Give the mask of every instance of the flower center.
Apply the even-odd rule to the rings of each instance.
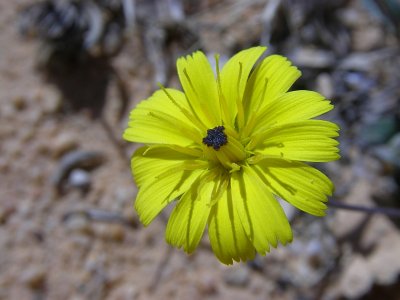
[[[234,129],[220,125],[211,129],[207,129],[207,136],[203,138],[202,143],[208,147],[212,147],[214,149],[209,149],[205,147],[204,152],[206,160],[207,159],[214,162],[218,162],[221,166],[230,172],[233,172],[239,170],[242,163],[246,158],[246,153],[243,144],[240,142],[238,134]]]
[[[222,146],[227,144],[228,140],[227,141],[227,136],[224,132],[225,127],[223,126],[218,126],[210,130],[209,128],[207,131],[207,136],[203,139],[203,143],[209,147],[213,146],[214,150],[219,150]]]

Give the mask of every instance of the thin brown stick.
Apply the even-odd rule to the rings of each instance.
[[[335,200],[328,200],[328,205],[330,208],[352,210],[352,211],[361,212],[369,214],[383,214],[391,217],[400,218],[400,209],[391,207],[371,207],[359,205],[346,204]]]

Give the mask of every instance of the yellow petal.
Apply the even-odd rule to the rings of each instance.
[[[288,58],[278,55],[270,55],[263,60],[254,71],[250,77],[247,87],[245,97],[245,108],[247,119],[254,113],[260,110],[265,106],[269,104],[279,96],[287,91],[298,78],[300,77],[301,73],[296,67],[291,65],[291,62],[286,59]]]
[[[208,229],[210,242],[214,253],[221,262],[225,264],[232,264],[233,260],[238,262],[253,259],[255,254],[255,250],[248,238],[241,224],[237,211],[235,207],[234,197],[229,186],[227,191],[226,189],[222,196],[213,207],[210,213],[210,217],[208,223]]]
[[[292,232],[287,219],[278,201],[273,197],[272,193],[251,167],[243,166],[241,171],[233,173],[231,179],[232,189],[232,194],[235,197],[234,202],[243,227],[249,239],[257,251],[263,255],[270,250],[270,246],[276,247],[279,242],[284,245],[292,240]]]
[[[230,59],[226,63],[221,71],[220,77],[222,94],[224,99],[221,101],[226,101],[227,107],[229,111],[228,120],[223,120],[228,124],[232,125],[239,110],[239,119],[241,117],[240,113],[243,113],[242,99],[248,79],[250,73],[253,67],[256,62],[266,49],[266,47],[254,47],[239,52]]]
[[[192,109],[207,128],[213,128],[216,126],[221,125],[221,114],[217,86],[216,79],[210,64],[206,56],[202,52],[198,51],[191,55],[177,59],[177,68],[180,81]]]
[[[256,153],[273,157],[295,160],[315,162],[325,162],[335,160],[339,158],[338,149],[337,147],[338,143],[333,137],[337,137],[339,128],[336,124],[327,121],[319,120],[308,120],[306,121],[296,122],[285,124],[281,126],[273,127],[253,136],[247,147],[250,150],[252,150]]]
[[[201,173],[201,161],[195,166],[196,162],[191,156],[180,153],[167,148],[158,148],[145,152],[149,147],[142,147],[137,150],[132,159],[132,170],[139,189],[135,202],[135,207],[141,221],[144,225],[148,225],[159,213],[165,206],[188,190]]]
[[[314,215],[319,216],[325,215],[327,196],[332,195],[333,189],[333,185],[329,179],[322,173],[316,169],[310,166],[300,162],[280,160],[281,159],[266,159],[254,166],[263,182],[270,187],[274,194],[279,196],[301,210]]]
[[[136,183],[139,187],[146,183],[150,183],[157,179],[160,174],[162,174],[179,166],[184,162],[188,162],[200,165],[201,164],[208,165],[204,162],[196,159],[195,152],[192,154],[188,154],[187,148],[183,148],[184,153],[180,151],[181,149],[175,146],[172,148],[168,146],[151,147],[145,146],[137,149],[132,157],[131,166]]]
[[[294,91],[283,94],[269,105],[266,106],[261,112],[257,113],[257,120],[253,132],[262,130],[272,126],[277,126],[288,123],[307,120],[323,114],[333,109],[333,105],[320,94],[312,91]]]
[[[172,212],[167,225],[166,232],[166,239],[168,243],[178,248],[183,247],[184,251],[191,254],[195,249],[200,241],[207,223],[211,207],[210,203],[212,196],[212,194],[216,184],[213,180],[209,178],[208,174],[204,173],[192,186],[182,197]]]
[[[153,94],[150,98],[139,103],[136,108],[131,111],[129,124],[123,135],[124,139],[128,141],[151,144],[173,144],[185,147],[194,143],[194,142],[201,143],[202,134],[200,130],[194,126],[192,121],[184,114],[176,104],[175,105],[164,91],[160,90]],[[184,94],[178,90],[170,89],[165,89],[178,105],[188,110],[190,110]]]

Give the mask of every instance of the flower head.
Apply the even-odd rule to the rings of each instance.
[[[256,252],[264,254],[280,243],[284,245],[292,240],[291,227],[276,197],[280,197],[303,211],[318,216],[325,215],[327,196],[332,194],[333,185],[323,173],[302,162],[328,162],[339,158],[336,138],[339,128],[332,122],[312,119],[331,110],[334,106],[318,93],[310,91],[287,91],[301,74],[285,57],[274,55],[266,57],[254,68],[255,63],[265,51],[265,47],[255,47],[240,52],[231,58],[220,71],[216,55],[216,75],[204,54],[198,51],[189,56],[177,59],[177,68],[183,91],[162,87],[148,99],[141,102],[131,111],[129,125],[123,134],[125,140],[147,144],[134,153],[131,166],[139,191],[134,205],[143,224],[148,225],[169,203],[178,200],[167,223],[166,239],[169,243],[190,253],[195,250],[207,225],[209,238],[213,251],[220,261],[226,264],[253,258]]]

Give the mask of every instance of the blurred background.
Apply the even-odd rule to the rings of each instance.
[[[399,220],[382,215],[330,209],[326,218],[311,217],[286,205],[285,210],[293,226],[294,240],[290,246],[275,249],[265,257],[258,257],[253,261],[228,267],[220,264],[213,255],[206,235],[195,253],[190,256],[168,246],[163,239],[168,214],[162,214],[146,229],[139,223],[132,205],[136,192],[130,171],[129,157],[137,146],[124,142],[120,136],[127,124],[129,110],[139,101],[150,96],[160,82],[167,86],[179,87],[175,67],[175,58],[199,49],[211,56],[218,51],[222,61],[241,49],[257,45],[268,45],[268,52],[287,55],[303,74],[293,88],[317,90],[335,104],[335,110],[324,117],[341,125],[341,161],[316,166],[326,172],[336,185],[334,201],[355,205],[400,207],[400,58],[399,54],[400,20],[400,2],[396,0],[333,0],[329,1],[271,0],[73,0],[53,1],[17,0],[0,2],[0,251],[0,299],[334,299],[400,299],[400,247]]]

